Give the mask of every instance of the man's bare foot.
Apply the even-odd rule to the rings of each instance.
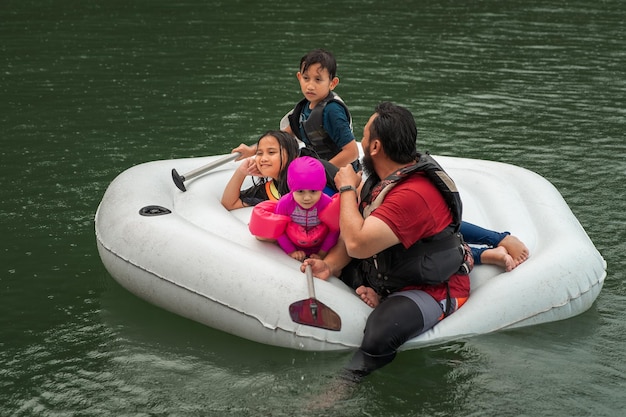
[[[377,293],[371,287],[361,286],[356,289],[356,294],[359,295],[362,300],[368,305],[373,308],[378,307],[380,299]]]
[[[515,268],[517,265],[514,260],[503,246],[499,246],[495,248],[486,249],[480,256],[482,264],[492,264],[497,265],[503,268],[508,272]]]
[[[524,243],[516,237],[512,235],[507,235],[498,245],[498,247],[504,247],[515,263],[515,267],[527,260],[530,254],[528,249]]]

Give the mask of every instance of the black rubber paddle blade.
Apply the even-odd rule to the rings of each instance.
[[[290,314],[293,321],[300,324],[321,328],[334,331],[339,331],[341,328],[341,319],[337,313],[327,306],[315,298],[309,298],[309,299],[298,301],[291,304],[289,308]]]

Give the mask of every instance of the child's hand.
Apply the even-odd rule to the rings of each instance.
[[[240,165],[239,165],[238,169],[241,173],[245,175],[256,176],[261,176],[261,174],[256,164],[256,161],[254,157],[249,157],[251,158],[244,159]]]
[[[295,259],[299,261],[304,261],[304,260],[306,257],[306,255],[304,251],[295,251],[290,254],[290,256],[294,259]]]
[[[231,153],[239,152],[241,155],[240,157],[235,160],[238,161],[255,155],[256,151],[256,146],[249,146],[245,144],[242,143],[231,151]]]

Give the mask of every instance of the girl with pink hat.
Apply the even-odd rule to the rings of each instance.
[[[279,199],[272,211],[272,207],[261,204],[256,206],[251,219],[250,228],[253,234],[265,238],[275,238],[280,247],[293,258],[301,261],[308,257],[323,258],[326,254],[336,243],[339,235],[338,224],[338,211],[336,206],[338,199],[332,199],[322,191],[327,184],[325,168],[320,161],[312,157],[304,156],[295,159],[288,167],[287,180],[290,192]],[[268,235],[266,231],[271,229],[272,236]]]

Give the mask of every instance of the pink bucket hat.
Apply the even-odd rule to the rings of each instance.
[[[307,156],[303,156],[292,161],[288,168],[287,179],[288,186],[291,191],[306,190],[323,190],[326,185],[326,174],[323,164],[317,159]]]

